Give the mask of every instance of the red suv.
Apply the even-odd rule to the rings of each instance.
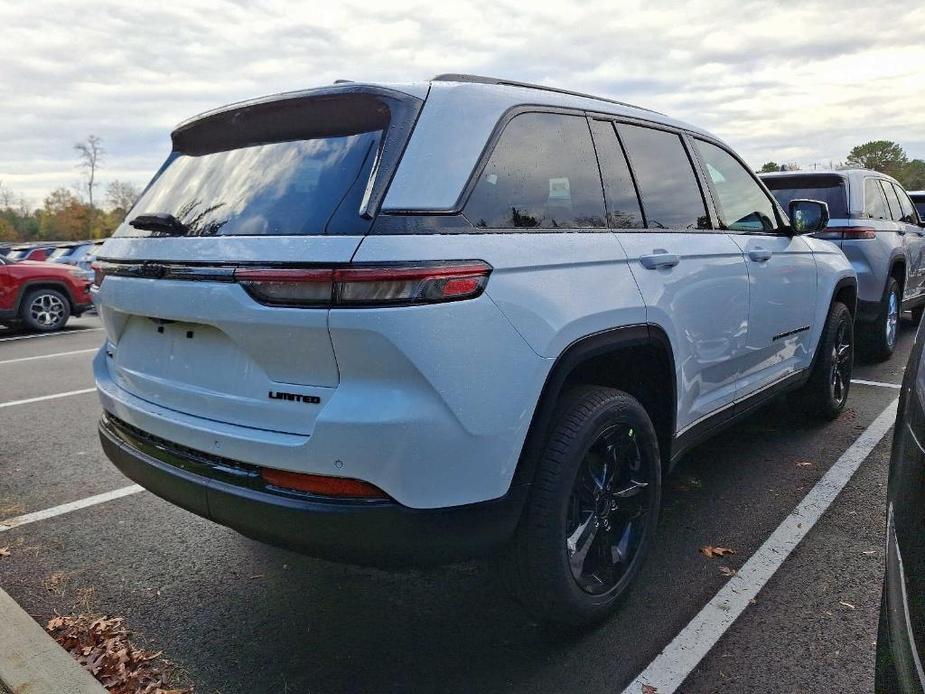
[[[35,331],[50,332],[62,328],[71,315],[78,316],[93,307],[89,291],[90,283],[81,269],[52,263],[28,261],[12,261],[0,255],[0,324],[8,326],[21,324]]]

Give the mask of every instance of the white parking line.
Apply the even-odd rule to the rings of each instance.
[[[144,488],[138,485],[132,485],[121,488],[43,510],[7,519],[0,522],[0,533],[20,526],[57,516],[144,491]]]
[[[70,391],[54,394],[19,400],[4,402],[0,402],[0,408],[3,408],[43,401],[77,395],[95,392],[96,388],[89,388],[85,389]]]
[[[893,389],[901,390],[902,386],[898,384],[860,379],[852,379],[850,383],[864,385],[881,387]]]
[[[11,364],[35,360],[73,355],[89,353],[98,351],[98,348],[92,348],[90,349],[76,350],[58,353],[26,357],[4,360],[0,361],[0,365]]]
[[[676,690],[747,607],[798,544],[809,532],[842,490],[866,458],[891,428],[896,417],[898,400],[894,400],[842,455],[758,550],[654,660],[651,664],[626,687],[622,694],[641,694],[645,686],[654,687],[659,694],[670,694]]]
[[[42,333],[0,338],[0,342],[37,338],[50,337],[68,335],[73,335],[103,330],[100,328],[82,328],[78,329],[48,333]]]

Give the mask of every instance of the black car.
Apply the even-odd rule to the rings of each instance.
[[[925,446],[925,369],[923,365],[923,350],[925,339],[920,326],[903,382],[894,434],[888,488],[886,568],[877,645],[876,692],[925,692],[925,677],[922,662],[925,657]]]

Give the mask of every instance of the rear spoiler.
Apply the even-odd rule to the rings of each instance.
[[[201,115],[182,123],[172,132],[173,154],[199,155],[256,145],[321,137],[347,136],[380,130],[384,132],[366,190],[360,212],[366,219],[374,216],[401,156],[424,102],[410,94],[378,86],[346,84],[278,95],[230,105]]]

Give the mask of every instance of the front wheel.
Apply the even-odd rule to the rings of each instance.
[[[847,307],[839,302],[833,302],[818,346],[812,373],[802,391],[802,395],[811,415],[828,420],[836,418],[844,408],[848,397],[853,367],[854,345],[853,318]]]
[[[60,291],[49,289],[37,289],[30,292],[24,298],[21,310],[21,319],[30,329],[40,332],[51,332],[63,328],[70,316],[70,305],[68,300]]]
[[[566,394],[539,462],[536,476],[525,513],[511,546],[502,555],[501,566],[509,590],[538,619],[569,626],[589,625],[607,617],[630,586],[648,552],[658,517],[661,491],[661,466],[656,432],[646,411],[634,397],[612,388],[582,386]]]

